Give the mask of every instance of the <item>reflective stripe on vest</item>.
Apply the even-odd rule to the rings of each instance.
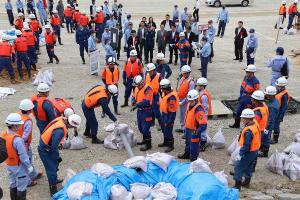
[[[85,95],[84,100],[85,106],[88,108],[92,108],[99,107],[98,103],[99,99],[104,98],[108,98],[105,87],[101,86],[96,86],[93,88]]]
[[[27,39],[24,37],[19,37],[15,39],[15,50],[18,52],[27,52],[28,50],[28,46]]]
[[[35,117],[42,121],[47,121],[47,118],[46,113],[43,108],[43,105],[44,101],[47,101],[47,98],[45,97],[40,97],[36,95],[34,96],[33,96],[31,100],[32,100],[33,104],[35,101],[37,104],[36,112],[35,109],[33,113]]]
[[[195,114],[196,111],[199,106],[203,108],[203,110],[204,110],[203,106],[199,103],[197,103],[191,110],[190,107],[190,103],[187,104],[187,108],[186,110],[184,124],[185,124],[185,128],[193,130],[193,131],[197,130],[197,122]],[[207,118],[204,116],[206,115],[202,116],[203,118]]]
[[[253,125],[245,127],[242,131],[242,132],[239,139],[239,143],[241,147],[243,147],[245,140],[245,132],[247,131],[251,131],[253,137],[251,143],[249,151],[251,152],[259,150],[259,149],[261,145],[261,134],[260,130],[259,125],[255,119],[254,121],[255,123]]]
[[[13,142],[15,137],[21,137],[16,134],[7,134],[7,132],[5,131],[3,132],[2,132],[1,136],[6,142],[6,146],[8,157],[5,161],[6,165],[11,166],[18,166],[20,163],[20,159],[18,154],[16,150],[13,146]]]
[[[208,116],[211,116],[212,114],[212,109],[211,96],[210,92],[206,89],[205,88],[202,94],[200,94],[199,99],[199,103],[202,104],[202,96],[207,96],[209,109],[208,110]]]
[[[261,132],[265,130],[267,126],[268,122],[269,115],[269,111],[267,106],[264,102],[263,105],[264,106],[254,108],[253,110],[254,112],[256,111],[260,111],[260,112],[262,116],[260,120],[261,121],[255,120],[258,122],[260,129]]]
[[[116,85],[118,83],[119,79],[119,69],[115,66],[114,65],[114,69],[112,73],[108,66],[104,69],[105,71],[105,77],[102,78],[105,79],[107,85],[112,85],[112,84]]]
[[[32,139],[32,135],[33,125],[32,120],[29,116],[22,113],[23,112],[18,112],[18,113],[21,117],[23,122],[25,123],[19,126],[19,128],[18,135],[22,137],[24,132],[24,126],[27,121],[30,121],[32,126],[31,127],[29,136],[27,141],[28,145],[28,147],[31,143]]]
[[[280,108],[282,104],[282,98],[286,93],[288,96],[288,103],[290,101],[290,97],[289,92],[287,89],[284,90],[279,93],[275,95],[277,96],[275,96],[279,103]]]
[[[10,57],[12,53],[12,47],[8,41],[4,41],[0,43],[0,56],[6,57]]]
[[[190,77],[187,78],[187,79],[183,77],[181,78],[180,83],[178,90],[178,96],[181,100],[182,99],[186,98],[187,95],[189,90],[189,86],[192,79],[191,75]]]
[[[65,109],[70,108],[72,109],[71,103],[66,100],[67,99],[61,98],[57,98],[50,100],[51,101],[55,111],[56,117],[60,116],[64,114]]]
[[[162,98],[160,105],[160,111],[163,113],[167,114],[167,113],[176,111],[179,105],[179,101],[178,96],[176,92],[177,91],[174,91],[168,94],[163,97]],[[169,111],[168,108],[168,99],[173,96],[174,96],[176,98],[174,107],[173,111]]]
[[[145,78],[145,83],[150,86],[154,94],[158,94],[159,90],[159,85],[160,73],[157,73],[153,79],[151,80],[150,74],[148,72]]]
[[[67,134],[67,128],[63,120],[67,118],[65,118],[61,117],[56,119],[52,121],[50,126],[50,124],[46,127],[41,136],[41,140],[42,140],[44,144],[49,145],[49,143],[53,135],[53,132],[57,129],[58,129],[62,128],[64,132],[64,135],[60,142],[62,142],[66,136]]]
[[[137,104],[138,103],[139,103],[143,101],[144,99],[149,100],[151,106],[152,104],[152,98],[154,97],[149,96],[146,94],[146,90],[149,90],[147,89],[151,87],[147,85],[146,85],[141,89],[139,91],[138,87],[135,87],[134,94],[134,98]]]

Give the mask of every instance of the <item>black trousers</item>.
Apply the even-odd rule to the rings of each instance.
[[[234,44],[235,48],[235,55],[236,59],[243,60],[243,48],[244,42],[236,42],[236,40]]]
[[[191,49],[190,48],[189,53],[188,65],[191,65],[192,61],[192,57],[196,56],[195,55],[195,53],[193,49]]]
[[[199,21],[199,9],[195,9],[193,12],[193,17],[198,23]]]
[[[169,46],[170,55],[169,58],[169,62],[172,63],[173,59],[173,54],[175,54],[175,59],[174,63],[177,64],[178,58],[178,49],[175,47],[173,47]]]
[[[14,18],[12,10],[7,10],[7,13],[10,25],[14,25]]]

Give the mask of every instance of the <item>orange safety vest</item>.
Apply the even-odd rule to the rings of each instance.
[[[15,40],[14,46],[16,51],[19,52],[27,52],[28,50],[28,46],[27,39],[24,37],[17,37]]]
[[[65,109],[70,108],[72,109],[71,103],[66,100],[67,99],[61,98],[55,98],[51,100],[50,100],[52,104],[54,109],[57,116],[58,117],[64,114]]]
[[[13,51],[12,46],[8,41],[2,41],[4,42],[0,42],[0,56],[3,57],[11,57]]]
[[[139,59],[135,59],[137,60],[133,63],[128,59],[125,64],[123,70],[124,71],[125,71],[127,79],[128,78],[133,78],[141,73],[142,73],[141,68],[141,66],[139,64]]]
[[[98,24],[100,24],[104,23],[105,15],[103,12],[100,12],[96,14],[94,18],[94,22]]]
[[[210,92],[206,89],[205,88],[203,92],[200,96],[199,94],[199,103],[202,104],[202,96],[207,96],[208,100],[208,104],[209,108],[208,112],[208,116],[211,116],[212,114],[212,109],[211,96]]]
[[[46,31],[45,36],[45,40],[46,44],[54,44],[56,42],[56,38],[54,32],[51,32],[47,33]]]
[[[160,73],[157,73],[153,79],[151,81],[151,78],[148,72],[145,78],[145,83],[150,86],[154,94],[158,94],[159,91]]]
[[[108,66],[103,70],[102,77],[102,79],[104,79],[106,83],[106,85],[113,85],[111,84],[116,85],[118,83],[119,79],[119,71],[118,67],[114,66],[114,68],[113,72],[110,70]]]
[[[95,86],[85,95],[84,100],[85,106],[88,108],[94,108],[99,107],[98,103],[99,99],[104,98],[108,98],[105,87],[101,86]]]
[[[52,16],[50,20],[50,24],[54,26],[60,26],[60,20],[59,16]]]
[[[22,114],[22,112],[18,112],[18,113],[21,117],[21,118],[24,123],[24,124],[20,125],[19,128],[18,135],[22,137],[23,136],[24,126],[25,122],[28,121],[30,121],[33,125],[32,120],[28,115],[26,115]],[[30,132],[27,143],[28,143],[28,147],[31,143],[32,139],[32,134],[33,126],[31,126]]]
[[[295,4],[289,6],[288,14],[290,15],[294,13],[297,13],[298,12],[297,7],[297,5],[293,5]]]
[[[286,89],[282,91],[275,96],[279,103],[280,108],[281,106],[282,102],[282,98],[286,93],[288,96],[288,101],[289,103],[290,99],[289,91]]]
[[[46,101],[48,101],[47,97],[41,97],[37,95],[34,95],[31,100],[32,100],[33,104],[35,102],[37,102],[37,113],[33,112],[34,116],[40,120],[42,121],[46,121],[47,119],[46,113],[43,108],[43,103]]]
[[[75,11],[73,16],[73,20],[76,22],[79,22],[80,16],[81,18],[81,13],[79,11]]]
[[[177,91],[173,91],[168,94],[162,97],[162,99],[160,103],[160,110],[161,112],[166,114],[170,112],[176,112],[178,108],[179,104],[179,101],[178,96],[176,92]],[[176,99],[174,103],[175,104],[171,104],[174,106],[171,111],[169,108],[171,103],[167,101],[170,97],[174,96]]]
[[[60,117],[55,119],[44,129],[44,130],[41,136],[41,140],[42,140],[44,144],[49,145],[49,143],[52,137],[55,130],[58,129],[62,128],[64,132],[64,136],[60,142],[62,142],[66,136],[67,134],[67,128],[63,120],[67,118]]]
[[[23,29],[24,25],[23,24],[23,20],[22,20],[19,18],[17,18],[15,22],[15,25],[16,29],[21,30]]]
[[[1,138],[3,138],[6,142],[6,146],[8,157],[5,161],[6,165],[11,166],[18,166],[21,162],[18,153],[14,148],[13,146],[13,142],[15,138],[16,137],[20,137],[19,135],[15,134],[7,134],[7,133],[5,130],[3,133],[2,131]]]
[[[265,130],[267,126],[268,122],[269,114],[268,106],[264,103],[263,102],[263,106],[254,108],[253,111],[253,112],[257,111],[261,111],[260,112],[262,116],[262,118],[260,120],[259,122],[256,118],[257,123],[258,122],[260,129],[261,132]]]
[[[259,149],[261,145],[261,133],[258,122],[255,120],[253,121],[256,122],[252,125],[248,126],[243,129],[241,135],[240,133],[239,143],[241,147],[243,147],[245,140],[245,132],[247,131],[251,131],[253,138],[250,147],[250,152],[256,151],[259,150]]]
[[[184,48],[186,46],[190,46],[189,42],[187,40],[183,43],[178,42],[176,45],[179,49]]]
[[[64,16],[67,17],[72,17],[73,11],[72,9],[67,7],[64,11]]]
[[[34,32],[38,32],[41,27],[40,23],[36,20],[32,20],[30,23],[30,29]]]
[[[181,78],[180,83],[178,90],[178,96],[181,100],[182,99],[186,98],[187,95],[189,90],[189,86],[192,79],[193,81],[193,79],[190,75],[188,78],[184,78],[184,77]]]
[[[28,46],[35,46],[37,39],[32,31],[25,31],[22,33],[23,37],[24,37],[28,40],[27,41]]]
[[[279,9],[279,15],[283,15],[286,14],[286,7],[283,5],[281,5]]]
[[[149,100],[150,104],[151,105],[152,105],[153,93],[151,88],[151,92],[149,93],[146,92],[147,89],[148,91],[148,87],[152,88],[150,86],[146,85],[141,89],[139,91],[138,87],[135,87],[134,94],[134,98],[136,102],[136,103],[140,103],[141,102],[145,99]]]
[[[83,26],[88,26],[89,22],[89,18],[86,16],[82,15],[79,20],[79,24]]]
[[[197,103],[191,110],[190,107],[190,103],[188,103],[185,115],[185,121],[184,119],[185,124],[185,128],[190,129],[194,131],[197,130],[197,126],[198,120],[197,121],[196,111],[199,106],[203,108],[203,110],[204,110],[203,106],[199,103]],[[201,115],[199,120],[204,124],[207,123],[207,119],[204,112]]]

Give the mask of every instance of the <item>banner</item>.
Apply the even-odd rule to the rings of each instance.
[[[96,50],[96,51],[91,52],[89,56],[89,57],[90,73],[92,74],[96,74],[94,73],[98,74],[100,70],[100,50]]]
[[[114,51],[115,50],[116,50],[118,46],[119,34],[119,30],[115,28],[111,28],[110,30],[111,32],[111,36],[112,40],[111,41],[111,45]]]
[[[203,25],[198,25],[198,31],[208,30],[208,24],[201,24]]]

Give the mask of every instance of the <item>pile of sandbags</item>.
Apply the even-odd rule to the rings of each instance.
[[[4,87],[0,87],[0,100],[2,100],[8,96],[8,95],[12,95],[17,91],[15,89],[11,88]]]
[[[37,74],[36,74],[34,78],[34,82],[32,84],[36,86],[41,83],[45,83],[50,86],[52,86],[54,81],[55,81],[54,78],[53,72],[51,70],[47,70],[43,71],[44,70],[39,70]]]

